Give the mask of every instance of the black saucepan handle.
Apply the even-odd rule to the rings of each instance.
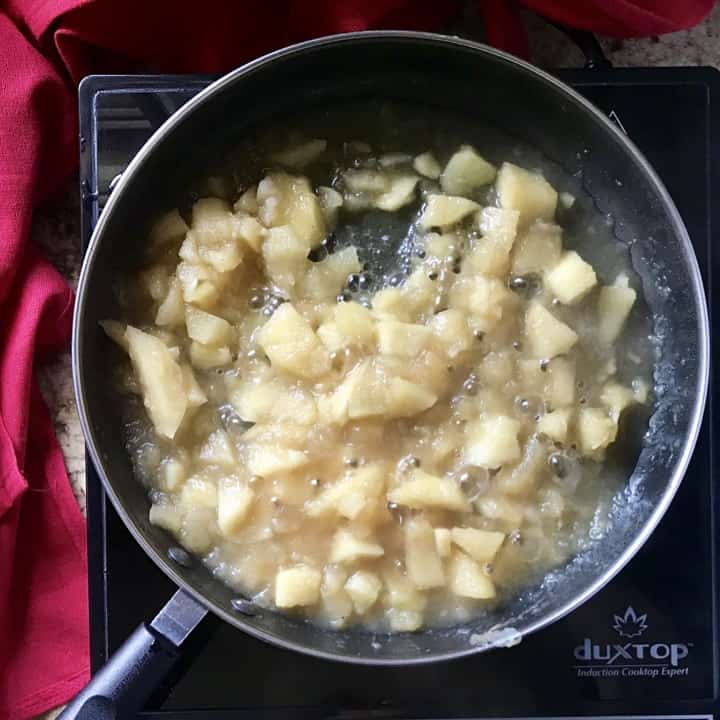
[[[603,70],[610,69],[612,65],[611,61],[606,57],[602,48],[596,36],[591,32],[570,27],[546,19],[547,22],[555,27],[568,37],[579,49],[582,53],[585,59],[585,69],[592,70]]]
[[[121,720],[134,717],[181,657],[181,645],[207,613],[206,608],[181,589],[168,602],[150,624],[141,624],[94,676],[86,687],[74,698],[60,715],[58,720]]]

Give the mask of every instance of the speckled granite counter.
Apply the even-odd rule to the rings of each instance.
[[[651,39],[632,41],[602,40],[604,50],[615,66],[711,65],[720,68],[720,5],[703,24],[689,31]],[[69,353],[64,353],[39,370],[42,393],[50,409],[67,466],[71,484],[83,512],[85,508],[84,445],[73,395]],[[50,259],[73,286],[77,281],[80,265],[79,206],[77,177],[72,177],[57,198],[36,212],[32,230],[33,240],[44,249]],[[547,67],[568,67],[580,65],[582,59],[578,50],[560,33],[528,14],[525,18],[530,33],[534,56],[537,63]],[[45,716],[49,720],[54,714]]]

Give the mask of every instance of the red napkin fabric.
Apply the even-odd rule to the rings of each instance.
[[[0,0],[0,719],[22,720],[67,700],[86,682],[89,673],[86,580],[87,562],[83,519],[73,499],[51,422],[33,377],[34,364],[66,345],[71,327],[72,291],[27,238],[33,207],[42,202],[72,170],[76,161],[75,83],[92,72],[223,72],[272,49],[304,39],[333,33],[376,28],[442,29],[444,21],[460,13],[461,0],[445,2],[426,0],[317,0],[310,4],[301,0],[190,1],[186,0]],[[523,0],[522,4],[562,23],[622,37],[657,34],[686,28],[700,21],[714,4],[712,0]],[[513,0],[477,0],[490,43],[519,55],[527,56],[527,42],[517,16],[518,3]]]

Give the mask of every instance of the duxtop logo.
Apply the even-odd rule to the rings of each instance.
[[[647,614],[637,615],[632,606],[629,606],[623,615],[614,615],[613,629],[622,637],[630,639],[641,636],[647,628]]]
[[[661,641],[657,642],[596,643],[590,638],[585,638],[582,644],[574,649],[575,667],[578,677],[680,677],[689,675],[689,667],[683,666],[683,662],[688,656],[693,643],[681,643]],[[621,638],[632,640],[639,638],[649,629],[647,613],[639,613],[630,605],[623,612],[612,615],[611,625]]]

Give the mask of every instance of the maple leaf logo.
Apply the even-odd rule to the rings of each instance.
[[[631,639],[638,637],[644,633],[647,628],[647,614],[638,615],[630,605],[622,616],[618,615],[613,615],[613,629],[617,631],[620,636]]]

